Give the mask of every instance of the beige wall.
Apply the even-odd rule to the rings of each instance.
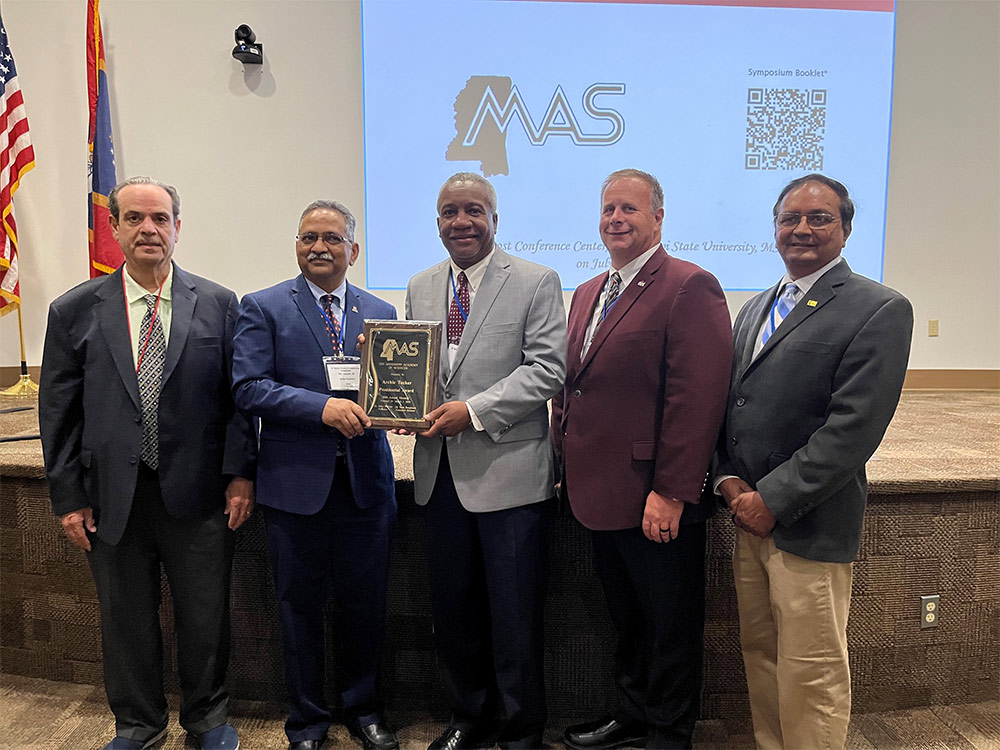
[[[363,222],[360,8],[357,0],[102,0],[119,177],[146,173],[177,185],[183,198],[182,231],[175,258],[185,267],[245,293],[294,275],[293,238],[300,209],[316,197],[334,197],[350,205]],[[994,0],[898,0],[885,281],[912,299],[917,317],[911,369],[999,369],[1000,363],[1000,1]],[[28,363],[39,364],[48,302],[87,277],[86,222],[86,87],[84,57],[85,3],[80,0],[3,0],[3,16],[15,53],[38,162],[14,199],[21,240],[20,260]],[[252,25],[265,49],[263,70],[247,73],[230,56],[233,29],[242,22]],[[19,362],[16,315],[0,320],[0,366]],[[365,250],[348,278],[360,285],[364,280]],[[940,320],[940,338],[926,337],[929,318]],[[402,292],[382,294],[402,310]],[[731,294],[733,314],[749,294]]]

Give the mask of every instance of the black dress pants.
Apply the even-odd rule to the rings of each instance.
[[[501,747],[514,746],[523,740],[540,741],[547,717],[543,665],[543,612],[548,580],[548,549],[553,511],[551,501],[475,514],[462,508],[453,483],[446,452],[442,453],[436,484],[426,509],[429,579],[436,646],[445,689],[453,713],[451,724],[462,731],[478,732],[493,725],[498,707],[506,718],[496,738]]]
[[[234,538],[222,509],[203,519],[175,519],[165,509],[156,472],[141,465],[127,526],[119,543],[111,546],[90,533],[91,552],[87,555],[97,589],[101,613],[104,678],[109,705],[116,718],[116,733],[126,738],[144,741],[158,734],[168,723],[168,711],[163,689],[163,654],[159,610],[161,602],[161,565],[166,574],[172,598],[181,694],[180,725],[196,736],[227,722],[229,697],[224,685],[230,652],[229,590]]]
[[[592,532],[595,568],[602,585],[618,640],[615,656],[616,683],[619,697],[618,719],[625,722],[638,721],[646,723],[650,732],[648,748],[691,748],[693,732],[699,713],[703,650],[706,523],[681,524],[678,537],[667,543],[656,543],[647,539],[640,528]]]

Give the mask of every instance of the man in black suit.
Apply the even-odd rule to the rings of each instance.
[[[124,266],[112,275],[87,281],[59,297],[50,306],[41,373],[39,418],[52,506],[71,542],[87,551],[100,602],[105,685],[117,732],[105,750],[139,750],[157,742],[166,732],[168,712],[162,686],[162,648],[159,618],[161,563],[170,584],[178,646],[178,669],[182,693],[179,723],[207,749],[235,750],[240,740],[228,721],[228,695],[224,684],[229,655],[229,584],[233,545],[232,533],[250,516],[256,451],[250,419],[236,410],[231,393],[232,334],[238,308],[234,292],[183,271],[170,261],[180,228],[180,201],[175,188],[138,176],[117,185],[109,195],[110,227],[125,256]]]
[[[852,562],[859,549],[866,495],[865,463],[878,447],[897,405],[907,365],[913,318],[911,305],[900,293],[853,273],[840,254],[852,230],[854,206],[844,185],[823,175],[813,174],[791,181],[780,194],[773,210],[776,243],[787,272],[777,285],[748,301],[735,323],[734,357],[726,420],[716,456],[714,484],[727,503],[737,526],[734,565],[741,636],[756,741],[759,748],[843,748],[850,716],[850,684],[846,632],[852,581]]]

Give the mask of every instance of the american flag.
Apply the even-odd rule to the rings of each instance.
[[[0,316],[20,307],[20,300],[17,255],[17,231],[13,211],[12,198],[19,186],[20,180],[35,164],[33,147],[30,142],[28,124],[21,92],[6,30],[0,17],[0,84],[2,88],[0,99],[0,207],[2,211],[2,251],[0,255]]]

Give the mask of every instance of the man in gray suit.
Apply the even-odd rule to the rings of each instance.
[[[546,402],[561,388],[565,374],[566,329],[560,278],[550,269],[510,256],[493,244],[498,219],[493,185],[475,173],[456,173],[445,182],[438,195],[438,232],[451,258],[415,275],[407,285],[406,318],[447,322],[447,335],[442,337],[439,391],[445,402],[427,415],[432,427],[416,436],[414,455],[415,499],[426,507],[430,590],[437,651],[453,716],[447,730],[430,746],[431,750],[471,748],[498,742],[502,748],[540,747],[546,716],[544,689],[542,613],[547,584],[547,551],[554,481]],[[500,708],[506,720],[497,728],[494,711]]]
[[[739,313],[734,330],[734,359],[726,419],[716,455],[715,486],[728,505],[737,526],[734,565],[742,647],[757,745],[761,748],[843,748],[850,716],[850,680],[846,635],[854,557],[858,553],[866,496],[865,462],[875,452],[895,411],[905,374],[912,331],[912,308],[900,293],[853,273],[840,254],[851,231],[854,206],[843,184],[817,173],[789,182],[774,205],[775,240],[787,272],[778,285],[752,298]]]

